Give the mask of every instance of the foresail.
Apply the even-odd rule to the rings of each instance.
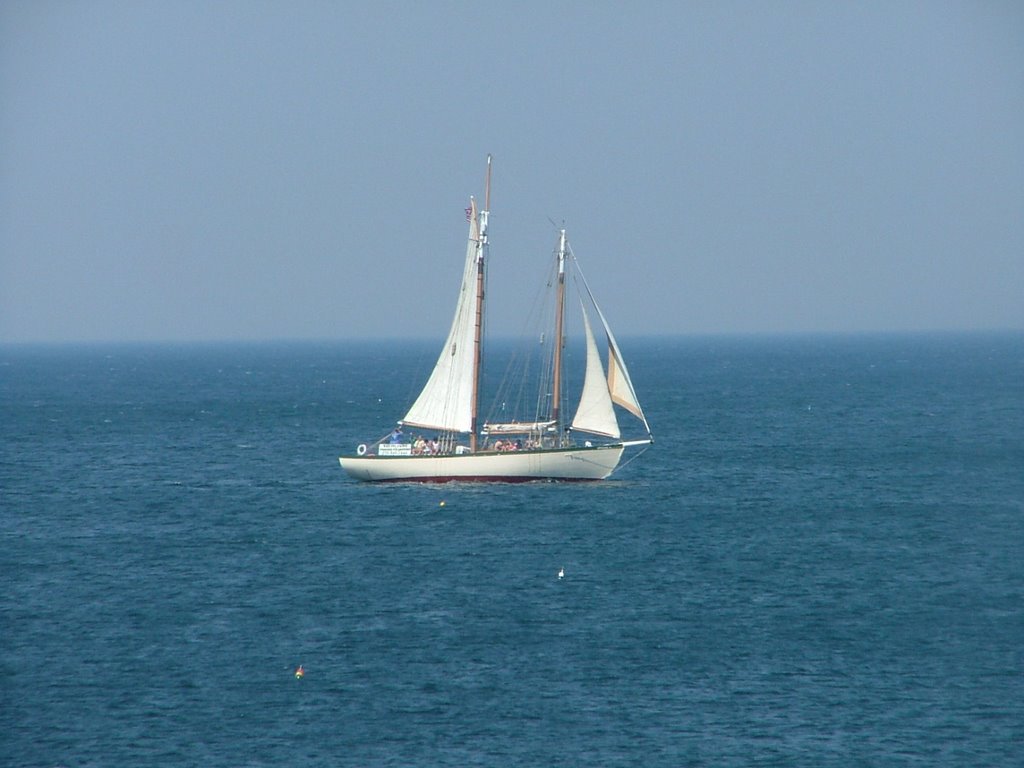
[[[476,277],[478,266],[479,230],[476,202],[471,199],[469,236],[462,281],[454,318],[446,343],[424,388],[402,421],[407,425],[453,432],[469,432],[472,428],[472,398],[474,383],[474,330],[477,300],[476,289]]]
[[[620,438],[620,431],[615,415],[609,388],[606,384],[604,370],[586,311],[582,306],[586,342],[587,359],[583,389],[579,405],[571,426],[575,430],[616,438]]]
[[[595,299],[587,281],[577,263],[577,272],[582,280],[588,296],[605,330],[609,348],[609,363],[607,385],[612,401],[624,408],[642,421],[649,436],[651,433],[650,428],[637,398],[620,350],[608,323]]]
[[[627,410],[643,421],[647,428],[647,423],[637,398],[619,349],[610,330],[606,328],[609,347],[609,358],[608,389],[614,402]]]

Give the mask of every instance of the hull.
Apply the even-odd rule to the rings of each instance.
[[[339,461],[343,469],[354,479],[381,482],[395,481],[436,482],[458,481],[517,482],[544,480],[600,480],[609,476],[618,464],[624,448],[622,444],[604,446],[541,451],[523,451],[507,453],[487,453],[435,456],[402,456],[398,457],[362,456],[341,457]]]

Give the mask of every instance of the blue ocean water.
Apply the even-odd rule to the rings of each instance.
[[[591,484],[384,486],[353,483],[339,470],[336,455],[385,432],[409,402],[437,353],[433,344],[3,347],[0,355],[0,766],[458,766],[565,765],[1007,766],[1024,764],[1024,335],[969,334],[861,337],[625,339],[631,371],[658,443],[608,481]]]

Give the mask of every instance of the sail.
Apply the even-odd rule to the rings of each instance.
[[[605,330],[609,349],[609,363],[607,387],[613,402],[623,407],[642,421],[649,435],[651,434],[650,428],[640,405],[625,365],[623,357],[609,325],[602,312],[577,262],[576,267],[587,293]]]
[[[485,423],[483,428],[484,432],[491,435],[498,434],[523,434],[538,433],[550,430],[557,423],[554,421],[532,422]]]
[[[605,327],[609,348],[608,389],[614,402],[624,408],[644,422],[644,426],[650,431],[637,398],[620,351],[611,331],[602,317]]]
[[[469,235],[463,276],[454,317],[448,337],[431,375],[422,391],[402,421],[406,425],[453,432],[469,432],[472,428],[472,403],[474,384],[474,336],[477,305],[476,281],[481,244],[475,199],[471,199],[469,214],[470,218]]]
[[[579,405],[571,426],[575,430],[617,438],[621,435],[615,415],[609,387],[606,385],[604,371],[587,314],[581,303],[586,341],[586,368],[582,394]]]

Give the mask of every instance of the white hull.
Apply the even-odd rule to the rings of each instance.
[[[540,480],[599,480],[608,477],[617,466],[625,446],[621,443],[606,446],[540,451],[524,451],[504,453],[485,453],[437,456],[417,456],[383,457],[377,456],[343,457],[339,459],[342,468],[353,478],[366,481],[406,481],[429,482],[462,481],[497,481],[514,482]]]

